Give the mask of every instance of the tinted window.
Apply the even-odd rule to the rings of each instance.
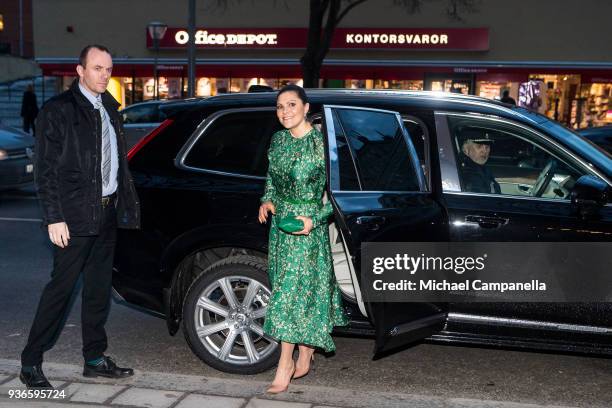
[[[349,191],[356,191],[360,190],[358,179],[355,170],[346,138],[337,118],[337,114],[333,111],[333,124],[335,128],[336,140],[338,156],[340,183],[340,190]],[[323,129],[321,121],[321,116],[317,114],[311,118],[312,126],[323,133]]]
[[[416,118],[403,117],[403,123],[410,137],[420,162],[422,171],[426,179],[429,180],[430,176],[429,167],[430,169],[429,144],[428,135],[424,124]]]
[[[155,123],[160,122],[158,111],[158,104],[146,104],[139,106],[135,106],[127,108],[122,112],[124,124],[137,123]]]
[[[378,191],[420,191],[419,184],[408,146],[404,137],[400,123],[394,113],[353,109],[337,109],[337,115],[356,165],[363,190]]]
[[[187,166],[210,170],[265,177],[268,165],[267,152],[272,134],[281,129],[281,125],[273,111],[246,112],[229,113],[218,117],[199,139],[190,151],[185,160]]]
[[[507,124],[489,120],[449,117],[449,124],[456,152],[458,170],[462,191],[508,195],[568,199],[576,181],[584,172],[580,171],[551,146],[527,130]]]
[[[164,171],[170,169],[175,169],[174,160],[178,153],[198,126],[209,113],[203,110],[195,110],[191,111],[181,111],[172,117],[173,122],[165,128],[146,144],[142,148],[130,161],[130,169],[146,170],[150,172]]]
[[[342,127],[338,119],[337,111],[333,115],[334,126],[336,137],[340,182],[340,189],[345,191],[360,190],[358,178],[356,172],[354,163],[351,155],[350,148]]]

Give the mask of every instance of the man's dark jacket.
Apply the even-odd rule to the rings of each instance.
[[[484,165],[480,165],[461,152],[460,167],[461,165],[461,178],[463,185],[463,191],[471,192],[500,194],[501,192],[500,186],[495,179],[491,171]]]
[[[80,91],[77,78],[73,83],[70,89],[52,98],[43,106],[36,123],[35,160],[35,177],[45,225],[66,221],[70,235],[83,236],[98,234],[102,209],[101,146],[101,121],[100,114]],[[115,130],[118,151],[117,196],[117,225],[121,228],[139,228],[140,223],[139,201],[128,166],[126,141],[120,116],[117,111],[119,103],[106,91],[101,97],[105,109]]]
[[[25,91],[23,95],[22,102],[21,113],[21,117],[28,118],[35,118],[39,111],[38,107],[35,93],[31,91]]]

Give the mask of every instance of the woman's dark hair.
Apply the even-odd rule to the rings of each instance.
[[[304,104],[308,103],[308,98],[304,89],[301,87],[297,85],[293,84],[290,84],[286,85],[280,89],[277,95],[277,100],[280,95],[286,92],[295,92],[302,101]]]

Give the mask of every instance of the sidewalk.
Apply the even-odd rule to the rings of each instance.
[[[291,385],[288,392],[275,396],[263,394],[269,383],[244,380],[232,380],[186,375],[136,371],[134,376],[122,381],[95,378],[91,379],[81,376],[81,366],[52,363],[44,363],[43,370],[56,389],[64,391],[65,397],[60,399],[21,399],[9,398],[9,390],[26,390],[17,375],[20,367],[18,360],[0,360],[0,408],[24,407],[45,408],[137,407],[148,408],[312,408],[357,407],[363,408],[384,407],[445,408],[455,407],[496,408],[541,408],[546,406],[499,401],[487,401],[456,398],[440,398],[398,393],[383,393],[373,392],[357,393],[353,390],[345,390],[326,387]]]

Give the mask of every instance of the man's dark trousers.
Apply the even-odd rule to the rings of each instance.
[[[107,347],[107,339],[104,327],[110,307],[110,298],[112,287],[112,265],[116,240],[116,219],[115,198],[103,207],[99,236],[71,236],[68,247],[62,248],[54,245],[54,264],[50,282],[45,287],[40,300],[27,343],[21,357],[23,367],[41,364],[43,359],[43,353],[53,347],[62,329],[74,289],[82,272],[83,276],[82,309],[81,308],[82,321],[83,355],[86,361],[94,360],[102,356]]]

